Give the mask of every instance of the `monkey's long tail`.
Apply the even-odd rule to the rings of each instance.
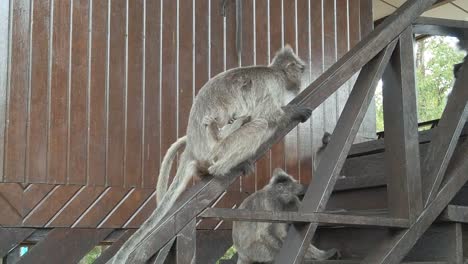
[[[165,194],[168,188],[168,184],[170,171],[174,160],[177,154],[178,150],[186,145],[186,140],[187,136],[183,136],[174,143],[171,146],[168,150],[161,164],[161,166],[157,184],[156,189],[156,197],[158,202],[160,202]]]

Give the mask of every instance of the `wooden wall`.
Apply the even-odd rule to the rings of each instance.
[[[189,111],[194,97],[202,85],[211,77],[227,69],[240,66],[269,63],[277,50],[288,42],[310,66],[311,81],[316,78],[372,29],[371,0],[243,0],[243,54],[238,58],[235,47],[235,0],[227,0],[226,17],[221,17],[221,0],[22,0],[0,1],[0,172],[0,182],[23,183],[19,185],[25,193],[30,183],[40,186],[49,197],[63,188],[62,184],[89,186],[89,191],[96,199],[109,196],[111,206],[122,206],[124,200],[133,197],[140,202],[134,202],[127,206],[133,213],[142,203],[154,206],[152,199],[160,162],[168,147],[179,137],[184,135]],[[294,130],[258,162],[255,174],[238,180],[219,202],[218,206],[234,206],[245,194],[256,190],[268,182],[272,169],[282,167],[303,182],[311,181],[313,152],[319,145],[324,131],[332,131],[351,88],[349,82],[313,113],[313,118]],[[375,110],[371,109],[359,135],[359,141],[374,137],[375,132]],[[77,186],[63,201],[63,206],[69,206],[71,200],[83,195],[87,188]]]

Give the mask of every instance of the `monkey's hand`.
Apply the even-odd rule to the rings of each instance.
[[[287,105],[282,107],[283,111],[288,115],[289,115],[292,120],[297,120],[301,122],[302,123],[308,120],[310,117],[312,113],[312,109],[303,106],[295,105]]]

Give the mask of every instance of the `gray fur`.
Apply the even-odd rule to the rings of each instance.
[[[280,249],[287,234],[290,225],[286,223],[245,222],[233,222],[232,235],[234,245],[238,253],[238,264],[267,263],[272,263]],[[267,211],[297,211],[300,204],[300,200],[298,196],[304,193],[304,187],[293,178],[280,169],[275,169],[273,176],[267,186],[260,190],[252,194],[243,201],[239,207],[243,209]],[[307,250],[305,257],[306,260],[325,260],[340,255],[336,249],[332,249],[325,251],[318,249],[311,244]]]
[[[331,135],[329,132],[325,132],[322,138],[322,146],[320,146],[316,152],[315,157],[313,161],[313,167],[314,171],[316,170],[320,160],[322,156],[324,151],[331,139]]]
[[[286,92],[298,93],[305,68],[304,63],[288,45],[277,53],[272,63],[268,66],[241,67],[221,73],[209,80],[202,88],[196,97],[189,116],[185,145],[185,149],[180,156],[179,167],[172,183],[162,199],[158,201],[158,206],[149,218],[122,247],[110,262],[115,263],[126,263],[128,256],[151,229],[155,228],[166,214],[183,191],[193,175],[198,172],[201,165],[207,164],[207,172],[216,177],[221,177],[240,165],[245,163],[249,167],[251,159],[261,144],[269,138],[280,124],[281,119],[285,114],[292,119],[303,121],[307,120],[311,114],[311,110],[301,107],[283,107]],[[244,123],[228,135],[222,134],[221,138],[213,137],[213,133],[207,133],[207,128],[203,121],[208,117],[216,120],[218,126],[223,128],[234,115],[250,117],[250,121]],[[165,187],[157,189],[159,191],[167,186],[169,168],[161,168],[158,183]],[[146,259],[151,256],[137,256],[142,259]]]

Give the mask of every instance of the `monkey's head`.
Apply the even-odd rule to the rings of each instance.
[[[306,66],[305,62],[296,55],[293,50],[288,43],[286,46],[277,52],[272,62],[271,67],[275,68],[285,73],[288,83],[286,89],[294,93],[299,93],[301,85],[301,80],[303,79]]]
[[[272,177],[268,186],[269,189],[274,192],[283,204],[287,204],[298,201],[299,196],[303,195],[305,191],[305,187],[296,180],[281,169],[280,168],[276,168],[273,173],[273,177]]]

